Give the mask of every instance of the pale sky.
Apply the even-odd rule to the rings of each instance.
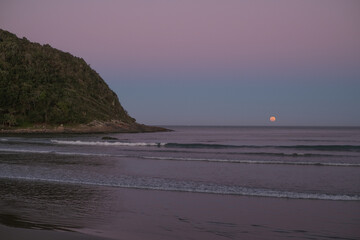
[[[243,0],[183,0],[179,1],[155,0],[102,1],[98,0],[27,0],[0,0],[0,28],[42,44],[48,43],[56,48],[83,58],[91,65],[118,95],[121,103],[128,112],[141,123],[159,125],[265,125],[360,126],[360,0]],[[268,119],[273,114],[278,120],[271,124]]]

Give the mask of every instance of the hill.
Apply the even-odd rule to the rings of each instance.
[[[17,129],[46,129],[50,131],[62,131],[66,130],[74,132],[101,131],[125,131],[157,131],[149,127],[135,123],[135,119],[131,117],[121,105],[116,94],[112,91],[100,76],[83,59],[51,47],[47,44],[43,45],[31,42],[25,38],[19,38],[14,34],[0,29],[0,127],[5,131]]]

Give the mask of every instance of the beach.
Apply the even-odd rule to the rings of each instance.
[[[8,211],[13,216],[6,221],[2,215],[2,224],[13,225],[9,227],[1,226],[0,231],[3,239],[132,239],[247,239],[357,239],[360,233],[357,225],[352,222],[360,217],[360,202],[305,200],[293,200],[257,197],[221,196],[210,194],[182,193],[148,190],[118,189],[98,187],[98,189],[92,189],[92,194],[100,194],[101,202],[95,202],[91,199],[84,200],[82,195],[72,196],[74,201],[79,200],[87,204],[81,209],[75,209],[64,200],[57,204],[57,209],[53,209],[51,201],[47,200],[48,206],[42,204],[41,209],[35,211],[36,203],[31,206],[24,204],[25,200],[17,202],[12,202],[17,208],[6,207],[2,206],[1,212]],[[51,185],[52,190],[60,186],[55,183]],[[30,217],[26,211],[28,207],[32,208]],[[19,228],[28,222],[28,229]],[[33,188],[41,187],[34,184]],[[59,195],[54,197],[67,197]]]
[[[40,239],[38,240],[47,239],[60,240],[64,239],[73,240],[107,240],[104,238],[96,237],[89,235],[82,234],[71,232],[62,232],[46,230],[40,230],[28,229],[9,227],[2,225],[0,225],[0,231],[2,239],[10,240],[25,239],[29,240],[33,240]]]
[[[0,0],[0,240],[290,240],[360,240],[360,0],[339,1],[333,0],[187,1],[22,1]]]
[[[0,239],[194,239],[359,239],[360,213],[360,128],[295,128],[227,127],[171,127],[176,131],[132,134],[86,134],[4,135],[0,137]]]

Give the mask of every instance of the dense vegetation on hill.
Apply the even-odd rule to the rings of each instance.
[[[131,118],[119,103],[117,96],[94,70],[82,59],[53,48],[49,44],[42,45],[30,42],[25,38],[20,39],[16,35],[0,29],[0,126],[27,126],[33,124],[73,124],[88,123],[94,120],[104,121],[117,120],[127,123],[134,123],[135,119]]]

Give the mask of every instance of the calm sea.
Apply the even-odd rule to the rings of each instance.
[[[177,127],[170,132],[134,134],[30,135],[0,135],[0,224],[18,227],[77,231],[115,239],[280,239],[360,239],[360,128],[261,127]],[[112,137],[104,141],[103,137]]]

